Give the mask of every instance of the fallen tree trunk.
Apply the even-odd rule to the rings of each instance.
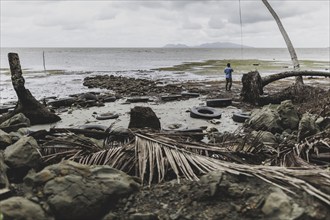
[[[242,101],[247,102],[253,104],[265,104],[264,102],[260,103],[260,96],[263,95],[263,87],[269,84],[270,83],[284,78],[296,76],[319,76],[330,77],[330,72],[312,71],[292,71],[284,72],[263,77],[260,76],[259,72],[255,71],[254,72],[250,72],[246,74],[243,74],[242,81],[242,88],[241,93]],[[303,89],[303,84],[297,83],[295,85],[296,89],[295,90],[298,95]]]
[[[18,101],[14,110],[11,112],[1,117],[0,118],[0,123],[1,123],[12,117],[14,115],[18,113],[23,113],[26,117],[30,119],[31,124],[46,124],[56,122],[62,119],[55,114],[51,112],[44,106],[40,102],[36,100],[29,90],[24,87],[25,81],[22,75],[22,72],[19,57],[17,53],[9,53],[8,56],[11,74],[12,83],[18,98]]]
[[[314,71],[286,71],[288,72],[283,72],[267,76],[263,77],[262,80],[262,85],[263,87],[267,85],[272,82],[277,81],[277,80],[289,77],[298,76],[319,76],[330,77],[330,72]]]

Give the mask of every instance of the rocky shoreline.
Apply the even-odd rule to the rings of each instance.
[[[84,112],[105,108],[109,109],[124,103],[131,112],[120,115],[118,119],[126,117],[130,124],[122,129],[111,127],[114,121],[105,121],[106,127],[99,124],[92,129],[76,129],[74,120],[61,125],[69,125],[63,130],[53,128],[45,130],[41,129],[31,131],[29,119],[20,114],[0,124],[0,219],[50,219],[71,220],[98,219],[102,220],[119,219],[296,219],[325,219],[330,215],[329,186],[329,163],[330,127],[330,90],[307,94],[303,103],[298,103],[288,100],[276,105],[269,105],[258,107],[240,102],[240,82],[234,82],[233,91],[225,93],[223,82],[190,82],[172,85],[161,84],[152,81],[110,76],[98,76],[94,78],[86,77],[84,85],[90,87],[106,88],[110,92],[101,94],[93,93],[78,94],[63,100],[50,99],[42,100],[49,109],[64,118],[77,113],[81,119]],[[191,105],[181,109],[179,103],[196,104],[222,98],[229,98],[232,103],[215,109],[224,112],[221,120],[191,119],[194,130],[180,127],[185,121],[172,121],[170,129],[164,129],[163,123],[170,121],[166,114],[177,114],[179,119]],[[244,123],[232,123],[241,129],[229,133],[221,130],[232,116],[241,110],[252,112]],[[282,89],[275,85],[267,91],[273,93]],[[149,128],[147,130],[140,128],[142,119]],[[139,106],[143,106],[137,114],[132,110]],[[171,104],[177,111],[169,113]],[[140,123],[132,123],[137,117]]]

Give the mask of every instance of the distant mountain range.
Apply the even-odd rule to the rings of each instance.
[[[205,43],[200,45],[194,46],[190,46],[183,44],[168,44],[163,47],[166,48],[241,48],[241,44],[237,44],[228,42],[215,42],[213,43]],[[245,45],[244,45],[242,47],[245,48],[253,48]]]

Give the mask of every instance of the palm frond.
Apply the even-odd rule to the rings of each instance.
[[[330,205],[330,178],[329,171],[316,166],[308,166],[297,169],[274,166],[258,166],[247,164],[240,164],[227,161],[215,159],[210,157],[213,152],[217,152],[225,157],[231,151],[225,148],[218,148],[212,145],[208,146],[203,144],[187,143],[178,142],[165,135],[150,133],[139,132],[133,132],[135,138],[133,141],[114,147],[99,150],[96,146],[85,146],[86,142],[81,142],[75,145],[57,147],[56,153],[43,149],[40,151],[44,158],[60,157],[85,164],[106,164],[123,171],[141,178],[142,182],[150,184],[154,182],[160,182],[175,177],[179,182],[182,178],[190,180],[198,180],[201,175],[214,171],[219,171],[237,175],[254,176],[279,187],[290,193],[294,193],[291,187],[307,193]],[[286,151],[288,157],[292,156],[291,151]],[[63,144],[63,142],[48,142],[48,144],[60,143]],[[65,142],[71,144],[73,142]],[[46,145],[44,148],[50,147]]]

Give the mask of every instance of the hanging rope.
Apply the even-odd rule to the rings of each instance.
[[[239,0],[239,12],[240,24],[241,38],[241,59],[243,59],[243,35],[242,20],[241,5],[241,1]]]

